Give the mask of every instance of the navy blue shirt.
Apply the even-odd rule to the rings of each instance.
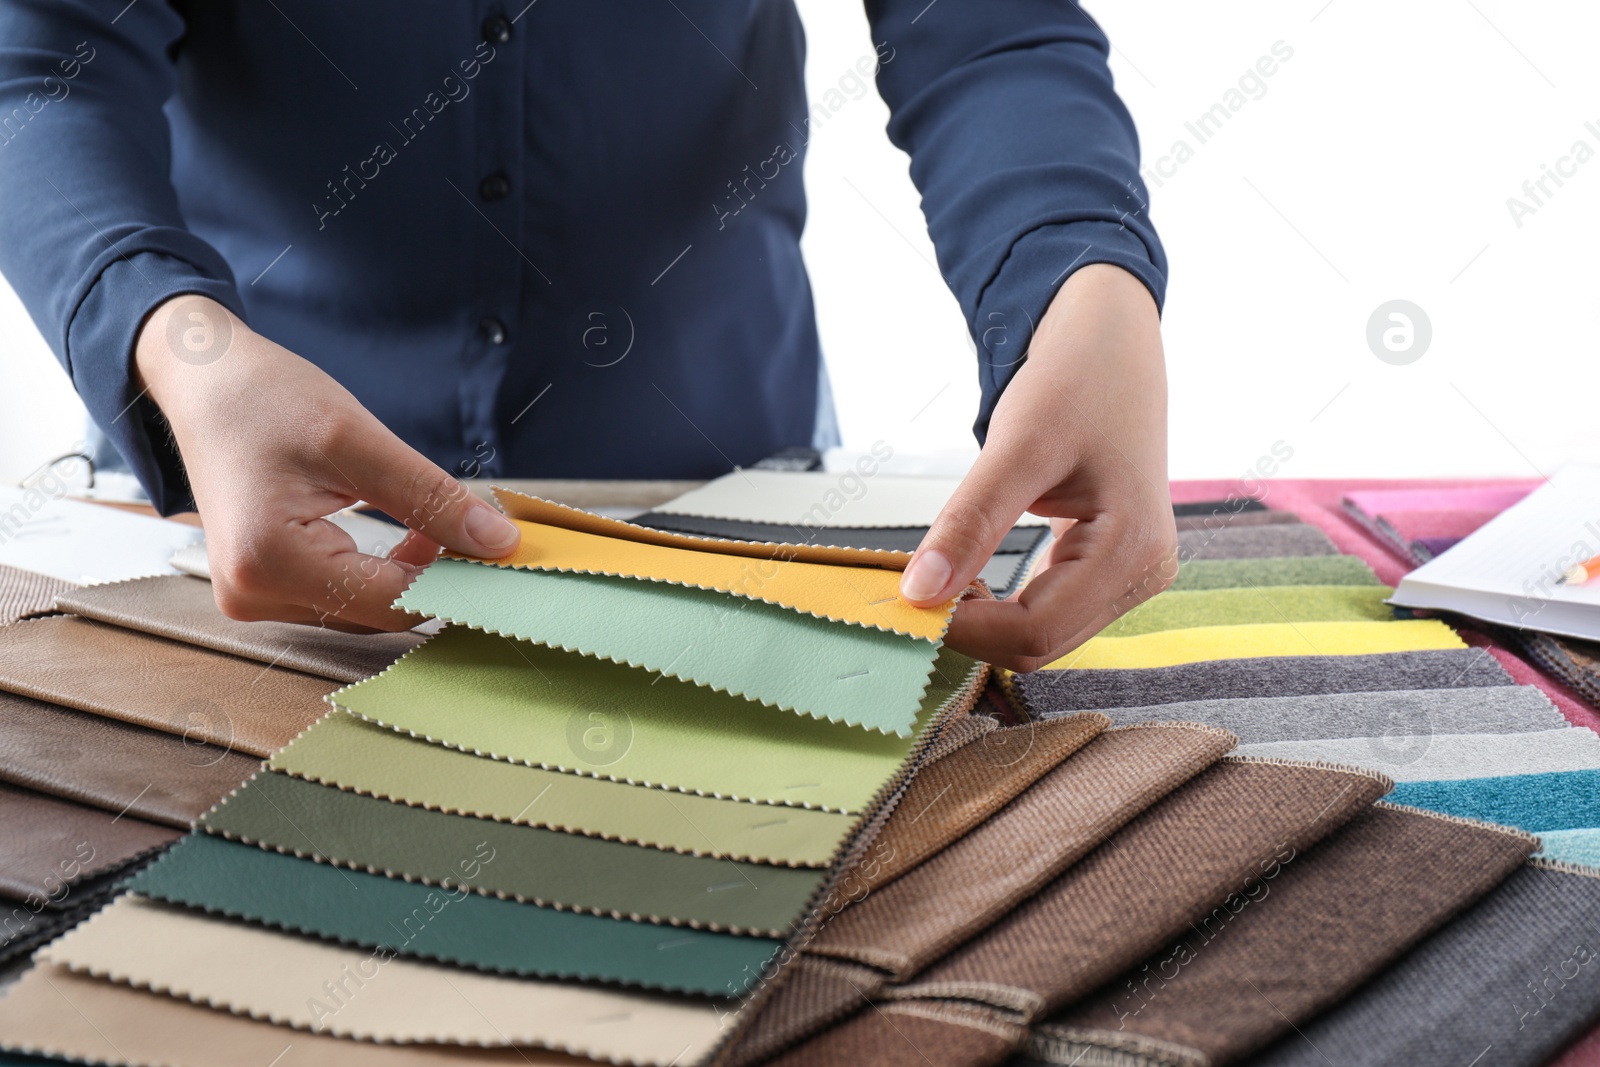
[[[706,477],[814,438],[819,406],[819,343],[799,242],[805,216],[801,169],[807,141],[838,104],[804,95],[804,37],[792,0],[136,0],[0,0],[0,264],[92,412],[164,511],[190,505],[181,463],[155,407],[130,384],[131,349],[144,316],[172,295],[200,292],[223,302],[258,331],[323,367],[405,440],[455,474],[491,477]],[[1160,301],[1166,265],[1146,210],[1133,123],[1113,91],[1102,31],[1066,0],[871,0],[863,63],[890,108],[889,138],[908,152],[941,269],[979,342],[980,434],[1038,319],[1066,275],[1089,262],[1114,263],[1141,277]]]

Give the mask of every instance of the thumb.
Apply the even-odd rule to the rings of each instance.
[[[901,597],[917,606],[932,606],[956,596],[974,580],[1020,516],[1038,496],[1018,475],[1026,467],[1010,463],[999,451],[985,450],[936,518],[904,572],[900,586]]]

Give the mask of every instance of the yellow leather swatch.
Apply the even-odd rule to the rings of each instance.
[[[1435,620],[1404,620],[1385,622],[1309,622],[1200,627],[1127,637],[1097,637],[1048,665],[1045,669],[1107,669],[1161,667],[1202,661],[1265,657],[1354,655],[1425,650],[1465,648],[1465,644],[1447,625]]]
[[[518,519],[523,537],[515,553],[501,559],[476,561],[502,567],[597,574],[670,583],[724,592],[836,621],[877,628],[937,642],[943,638],[956,600],[931,608],[917,608],[899,598],[900,572],[881,568],[806,562],[795,559],[768,559],[652,543]]]

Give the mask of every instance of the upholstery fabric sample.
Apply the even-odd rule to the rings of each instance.
[[[1173,503],[1173,510],[1175,517],[1187,517],[1263,513],[1269,510],[1262,501],[1248,496],[1232,496],[1213,500]]]
[[[1241,904],[1259,896],[1296,857],[1367,809],[1389,784],[1382,777],[1351,770],[1230,758],[1202,773],[1142,813],[1107,842],[969,944],[939,961],[897,995],[928,998],[963,997],[1007,1007],[1035,1020],[1085,996],[1200,922],[1226,924]]]
[[[1304,656],[1333,656],[1463,648],[1465,643],[1444,623],[1432,619],[1379,622],[1310,622],[1197,627],[1128,637],[1094,637],[1074,651],[1048,665],[1046,669],[1118,669],[1167,666],[1220,659]]]
[[[1515,640],[1535,663],[1579,693],[1593,707],[1600,709],[1600,644],[1531,631],[1512,631]]]
[[[1522,864],[1535,844],[1530,836],[1509,830],[1380,805],[1362,814],[1304,856],[1282,865],[1281,871],[1248,906],[1222,908],[1225,923],[1192,927],[1146,962],[1040,1028],[1061,1052],[1087,1052],[1086,1059],[1121,1053],[1127,1062],[1164,1066],[1173,1062],[1202,1067],[1231,1063],[1321,1012],[1464,908],[1478,901]]]
[[[1271,758],[1317,760],[1370,767],[1400,782],[1483,778],[1495,775],[1527,775],[1565,771],[1600,770],[1600,736],[1582,727],[1564,726],[1557,729],[1503,735],[1490,733],[1454,734],[1440,733],[1424,734],[1412,745],[1396,737],[1362,737],[1258,743],[1240,747],[1240,754]]]
[[[395,606],[485,631],[638,668],[792,712],[907,736],[938,648],[937,642],[862,626],[841,624],[719,591],[585,574],[510,570],[446,558],[428,566],[398,600]],[[751,706],[750,714],[768,714],[760,706]]]
[[[914,748],[911,740],[764,708],[726,694],[661,679],[641,670],[454,626],[442,632],[380,676],[334,694],[336,704],[386,725],[480,755],[715,796],[766,801],[848,812],[861,812]],[[919,730],[982,677],[982,667],[944,649],[917,720]]]
[[[1304,521],[1291,512],[1261,510],[1233,513],[1211,513],[1176,516],[1176,530],[1210,530],[1259,526],[1300,524]]]
[[[1456,649],[1334,657],[1298,656],[1200,662],[1161,668],[1060,671],[1045,670],[1011,676],[1010,683],[1034,713],[1131,707],[1192,701],[1198,696],[1216,698],[1285,697],[1335,693],[1492,686],[1511,687],[1516,683],[1491,655],[1480,649]]]
[[[43,952],[45,960],[77,971],[289,1026],[368,1040],[499,1046],[525,1044],[626,1061],[664,1063],[680,1052],[697,1059],[713,1044],[720,1030],[717,1012],[705,1001],[463,972],[434,964],[380,957],[366,951],[286,935],[125,896]]]
[[[1323,1067],[1330,1062],[1346,1067],[1460,1067],[1481,1056],[1483,1063],[1521,1067],[1540,1065],[1582,1030],[1600,1007],[1600,960],[1592,940],[1600,922],[1600,877],[1551,868],[1536,862],[1522,867],[1473,908],[1437,932],[1349,998],[1248,1061],[1254,1067]]]
[[[1582,829],[1600,827],[1600,769],[1537,774],[1500,776],[1472,779],[1400,783],[1391,799],[1399,803],[1467,818],[1511,826],[1537,834],[1550,830]]]
[[[1105,716],[1091,713],[1002,728],[997,726],[920,768],[895,808],[863,870],[863,880],[869,891],[879,889],[966,835],[1103,732],[1109,723]]]
[[[731,594],[835,621],[881,629],[936,641],[943,637],[954,602],[935,608],[916,608],[899,598],[900,571],[872,566],[842,566],[779,558],[759,560],[703,549],[647,544],[557,526],[514,520],[523,533],[519,547],[505,558],[478,561],[490,567],[603,575],[666,583]]]
[[[459,887],[444,888],[340,868],[202,834],[187,838],[132,879],[129,888],[143,896],[321,938],[488,971],[545,978],[582,978],[711,995],[732,995],[742,992],[780,945],[772,940],[613,919],[481,896]],[[466,876],[499,859],[493,851],[467,848],[457,861]]]
[[[312,781],[417,807],[640,844],[689,854],[804,867],[826,867],[857,822],[852,815],[810,809],[726,800],[660,789],[643,789],[610,780],[480,757],[408,736],[337,709],[272,757],[268,766]]]
[[[0,895],[35,907],[74,907],[85,897],[84,883],[115,871],[128,863],[183,836],[176,831],[129,816],[120,816],[58,798],[0,783],[0,858]]]
[[[824,879],[823,871],[778,867],[687,855],[557,831],[424,810],[344,791],[269,771],[257,775],[202,819],[207,832],[306,858],[435,885],[462,885],[476,892],[529,903],[634,919],[781,936],[800,918]],[[462,857],[489,852],[495,861],[478,864],[470,878],[459,867]]]
[[[81,922],[95,907],[95,903],[86,903],[75,908],[34,907],[28,904],[0,901],[0,965],[8,965],[46,941],[52,940]],[[0,1033],[0,1042],[5,1038]]]
[[[1537,856],[1550,861],[1600,869],[1600,829],[1571,829],[1567,830],[1544,831],[1539,835],[1542,847]]]
[[[1180,561],[1267,558],[1302,556],[1332,556],[1340,554],[1331,540],[1320,529],[1308,524],[1226,528],[1218,530],[1195,529],[1178,532],[1178,551]]]
[[[1539,482],[1504,485],[1475,485],[1418,489],[1365,489],[1348,491],[1344,497],[1346,503],[1365,515],[1372,516],[1399,511],[1447,511],[1476,510],[1500,512],[1521,501]]]
[[[76,587],[72,582],[0,563],[0,626],[34,614],[53,610],[58,595]]]
[[[1259,623],[1287,623],[1329,621],[1393,621],[1394,611],[1382,601],[1392,592],[1387,586],[1283,586],[1165,592],[1129,610],[1100,632],[1104,637],[1125,637],[1186,628]]]
[[[1422,539],[1448,538],[1458,540],[1466,537],[1500,514],[1499,510],[1417,510],[1391,511],[1380,514],[1376,521],[1393,532],[1396,537],[1409,543]]]
[[[281,747],[327,710],[322,698],[333,686],[323,678],[265,666],[249,660],[71,616],[51,616],[0,627],[0,689],[262,757]]]
[[[883,975],[876,969],[848,961],[828,959],[801,953],[776,976],[777,989],[756,1011],[746,1028],[737,1034],[723,1061],[738,1066],[763,1062],[777,1052],[872,1003],[873,996],[885,985]]]
[[[216,605],[210,582],[181,574],[86,586],[62,595],[57,601],[62,609],[87,618],[341,682],[352,682],[379,672],[423,640],[420,635],[408,632],[359,635],[306,625],[272,622],[240,622],[224,616]]]
[[[1315,556],[1304,557],[1261,558],[1240,560],[1193,560],[1180,563],[1177,575],[1168,592],[1193,591],[1211,589],[1308,585],[1317,586],[1376,586],[1381,584],[1367,564],[1355,556]]]
[[[634,525],[704,537],[762,543],[825,543],[865,549],[880,549],[908,553],[914,552],[929,531],[927,526],[883,527],[837,527],[817,528],[683,515],[663,510],[652,510],[630,520]],[[996,554],[1028,554],[1049,534],[1048,526],[1018,526],[1007,533],[996,550]]]
[[[1396,762],[1416,759],[1435,734],[1501,734],[1570,729],[1564,718],[1536,688],[1529,686],[1492,686],[1466,689],[1407,690],[1205,700],[1109,710],[1114,725],[1173,720],[1192,721],[1229,730],[1246,746],[1272,742],[1316,741],[1335,738],[1364,738],[1376,746],[1358,753],[1363,758],[1350,761],[1362,765],[1374,757]],[[1057,713],[1046,713],[1047,722]]]
[[[1146,808],[1221,758],[1235,741],[1226,732],[1192,725],[1172,724],[1105,731],[966,836],[944,848],[900,878],[869,893],[826,923],[807,947],[809,952],[873,965],[903,981],[1000,918]],[[892,819],[878,843],[898,852]]]
[[[55,1055],[71,1061],[143,1067],[237,1067],[241,1064],[270,1064],[274,1067],[530,1067],[582,1067],[592,1060],[534,1048],[465,1048],[452,1046],[375,1044],[285,1028],[170,997],[74,973],[54,963],[37,964],[0,997],[0,1045],[9,1050]],[[336,973],[319,981],[349,980]]]
[[[967,1067],[998,1063],[1021,1042],[1027,1032],[1003,1012],[981,1005],[967,1005],[950,1002],[891,1003],[860,1014],[771,1061],[773,1067],[829,1067],[846,1064],[870,1064],[876,1067]]]
[[[184,829],[219,798],[252,774],[258,764],[256,760],[224,748],[186,740],[174,735],[6,693],[0,693],[0,781],[110,811]]]
[[[1008,595],[1014,585],[1024,576],[1022,572],[1031,556],[1020,554],[995,554],[979,573],[979,578],[988,584],[997,597]]]

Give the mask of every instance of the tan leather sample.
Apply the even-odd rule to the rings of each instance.
[[[26,903],[31,907],[70,907],[83,898],[82,883],[114,871],[131,860],[180,838],[181,834],[168,828],[7,785],[0,785],[0,872],[0,894]]]
[[[335,688],[327,680],[73,616],[51,616],[0,627],[0,689],[260,756],[271,754],[328,711],[322,697]]]
[[[185,575],[168,575],[87,586],[70,590],[56,599],[61,609],[84,617],[340,682],[353,682],[381,671],[424,639],[411,632],[358,635],[307,625],[273,622],[242,622],[225,617],[217,607],[210,582]]]
[[[12,1051],[129,1067],[235,1067],[246,1064],[276,1067],[449,1067],[475,1065],[502,1067],[581,1067],[592,1060],[533,1048],[465,1048],[430,1045],[379,1045],[290,1029],[72,972],[56,964],[39,963],[0,995],[0,1047]]]
[[[250,756],[112,719],[0,692],[0,780],[31,790],[182,829],[253,773],[259,762]]]
[[[41,958],[83,972],[299,1028],[368,1040],[500,1046],[526,1043],[624,1062],[661,1063],[694,1061],[711,1048],[721,1032],[720,1014],[732,1005],[699,998],[628,992],[571,982],[548,982],[468,971],[280,933],[128,895],[120,899],[41,952]],[[338,982],[355,975],[340,993]]]
[[[72,582],[0,563],[0,624],[6,624],[33,614],[53,610],[57,595],[76,588]]]

